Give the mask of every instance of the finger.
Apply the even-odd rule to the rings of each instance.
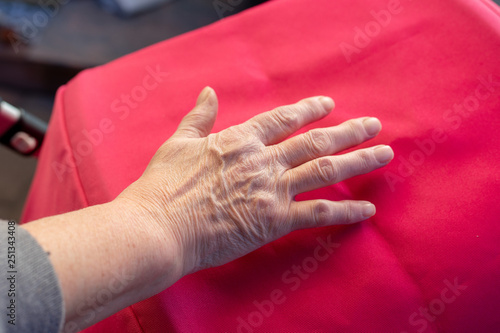
[[[378,135],[381,129],[381,123],[377,118],[367,117],[353,119],[336,126],[325,128],[314,129],[305,133],[292,138],[269,148],[275,150],[281,162],[287,167],[294,167],[301,164],[316,158],[333,154],[362,143]]]
[[[293,195],[313,190],[337,183],[346,179],[359,175],[367,173],[384,166],[390,162],[394,156],[393,150],[389,146],[381,145],[375,147],[357,150],[346,154],[335,156],[322,157],[303,164],[293,169],[288,170],[285,174],[285,181],[289,182],[289,189]]]
[[[350,224],[362,221],[374,215],[376,211],[375,206],[369,202],[365,201],[356,201],[352,200],[338,201],[320,200],[293,202],[290,208],[290,225],[291,231],[301,229],[318,227],[331,225]]]
[[[295,104],[286,106],[279,107],[273,110],[258,115],[252,118],[242,125],[251,128],[253,131],[265,145],[274,144],[284,139],[306,125],[312,122],[321,119],[334,109],[334,103],[332,99],[328,97],[321,96],[304,99]]]
[[[190,112],[184,117],[174,135],[174,136],[188,138],[200,138],[208,136],[213,127],[217,115],[218,105],[217,97],[214,90],[209,87],[205,87],[198,97],[196,105],[191,112]]]

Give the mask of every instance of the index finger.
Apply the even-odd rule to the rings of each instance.
[[[269,145],[277,143],[281,141],[301,128],[310,123],[322,118],[332,111],[335,105],[333,100],[329,97],[321,96],[304,99],[295,104],[279,107],[273,110],[257,115],[246,122],[242,125],[251,127],[252,131],[257,135],[264,145]]]

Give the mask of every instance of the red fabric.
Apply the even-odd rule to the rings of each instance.
[[[186,277],[162,293],[130,307],[87,330],[89,332],[500,332],[499,162],[500,118],[500,10],[492,2],[467,0],[402,0],[399,5],[393,0],[275,0],[212,25],[153,46],[105,65],[82,73],[59,91],[50,128],[25,212],[24,221],[109,201],[140,175],[156,150],[172,133],[203,87],[210,84],[218,93],[221,107],[214,132],[244,121],[257,113],[313,95],[332,95],[337,105],[333,114],[306,129],[334,125],[353,117],[377,116],[385,126],[379,137],[363,146],[385,143],[393,147],[397,158],[387,167],[327,188],[302,195],[301,199],[320,197],[335,200],[349,198],[371,200],[379,209],[374,217],[358,225],[297,231],[223,267],[206,270]],[[126,95],[135,96],[126,104]]]

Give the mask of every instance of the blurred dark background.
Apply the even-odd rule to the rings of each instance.
[[[144,47],[215,22],[228,16],[233,15],[265,1],[259,0],[134,0],[139,4],[159,2],[158,6],[136,13],[126,7],[117,6],[113,0],[12,0],[0,1],[0,95],[6,102],[28,111],[47,121],[49,120],[56,90],[83,69],[97,66]],[[36,159],[20,156],[0,145],[0,218],[19,220],[24,203],[36,166]],[[135,2],[133,0],[120,1],[126,4]]]

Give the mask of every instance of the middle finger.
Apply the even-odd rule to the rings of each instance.
[[[281,163],[288,168],[293,168],[304,163],[323,156],[331,155],[362,143],[367,140],[376,136],[381,131],[381,123],[377,118],[367,117],[353,119],[336,126],[325,128],[314,129],[303,134],[291,138],[281,143],[268,147],[275,150]]]

